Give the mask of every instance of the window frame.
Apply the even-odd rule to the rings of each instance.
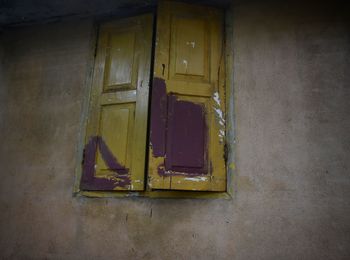
[[[168,190],[147,190],[147,188],[143,191],[84,191],[80,189],[80,182],[82,174],[82,162],[86,131],[90,97],[92,88],[93,74],[97,44],[99,24],[106,19],[95,19],[90,33],[90,48],[88,58],[87,71],[84,84],[84,92],[78,137],[78,142],[76,154],[75,177],[73,192],[73,196],[77,197],[116,198],[138,197],[157,198],[185,198],[208,199],[233,199],[236,184],[234,180],[236,172],[234,150],[235,152],[235,124],[233,80],[233,31],[232,8],[230,7],[224,11],[224,39],[225,45],[224,49],[225,55],[225,84],[226,98],[225,102],[226,108],[226,122],[225,154],[227,186],[225,191],[216,192],[212,191],[190,191]],[[157,21],[156,9],[151,11],[147,10],[146,12],[139,12],[128,15],[127,17],[148,13],[153,15],[154,19],[154,25]],[[154,38],[152,44],[151,65],[151,70],[153,70],[154,52]],[[125,16],[109,17],[107,21],[120,18],[125,18]],[[153,33],[155,34],[155,25]],[[145,179],[147,183],[147,175]]]

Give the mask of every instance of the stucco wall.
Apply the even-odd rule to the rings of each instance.
[[[0,113],[2,139],[0,149],[1,180],[0,185],[0,252],[2,258],[97,259],[125,259],[129,258],[162,259],[348,259],[350,255],[350,118],[349,27],[343,16],[332,6],[310,6],[264,3],[239,3],[234,8],[233,19],[234,81],[236,121],[236,151],[235,193],[233,200],[117,199],[99,199],[72,197],[74,177],[75,157],[86,77],[88,72],[92,22],[88,20],[65,22],[7,30],[1,34]]]

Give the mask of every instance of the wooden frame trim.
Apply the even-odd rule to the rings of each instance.
[[[92,84],[94,72],[95,56],[97,50],[98,28],[98,24],[94,21],[92,21],[92,26],[90,34],[91,34],[90,39],[90,48],[88,58],[86,77],[84,84],[84,91],[81,111],[82,111],[79,124],[79,131],[77,139],[77,147],[75,155],[76,162],[75,169],[75,177],[73,191],[74,196],[80,192],[80,183],[82,175],[82,163],[81,161],[83,157],[84,148],[85,142],[88,117],[89,107],[91,92],[93,84]]]

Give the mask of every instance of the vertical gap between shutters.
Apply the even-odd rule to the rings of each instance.
[[[146,145],[144,149],[146,149],[145,158],[145,173],[144,189],[148,191],[148,176],[149,152],[150,127],[151,113],[150,114],[151,109],[152,89],[153,83],[155,55],[156,42],[157,24],[157,12],[156,10],[153,14],[153,27],[152,42],[151,59],[150,68],[149,89],[148,105],[147,126]]]

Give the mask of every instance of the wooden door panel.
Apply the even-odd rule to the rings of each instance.
[[[173,45],[171,47],[172,51],[175,52],[174,59],[170,60],[175,63],[175,75],[179,74],[197,76],[201,77],[208,76],[208,69],[206,60],[208,53],[207,38],[206,31],[207,33],[206,22],[204,19],[181,17],[174,17],[173,28],[173,37],[172,41]]]
[[[157,42],[155,54],[155,64],[152,94],[151,127],[149,165],[149,184],[152,189],[188,190],[207,191],[226,191],[226,176],[224,155],[225,133],[224,75],[223,48],[223,15],[221,11],[213,8],[167,1],[159,3],[157,26]]]
[[[102,106],[99,135],[103,137],[106,144],[108,144],[109,149],[118,160],[119,164],[122,165],[117,169],[121,169],[122,166],[130,170],[131,166],[131,158],[132,154],[131,143],[133,139],[134,123],[134,113],[135,103],[129,103],[127,104],[121,104]],[[97,155],[96,175],[103,175],[107,173],[106,171],[117,170],[115,169],[109,169],[108,165],[104,161],[101,155],[100,150]]]
[[[120,103],[135,103],[137,100],[137,92],[138,91],[134,90],[125,91],[127,90],[123,91],[119,91],[118,93],[113,92],[109,92],[101,94],[99,102],[102,106],[110,104],[110,105]]]
[[[94,72],[86,139],[86,143],[81,188],[83,190],[144,190],[145,167],[146,141],[148,109],[148,101],[151,51],[152,47],[152,38],[153,18],[151,14],[128,18],[102,24],[100,28]]]
[[[209,43],[208,29],[208,22],[205,18],[198,16],[182,16],[175,14],[171,17],[171,23],[170,62],[170,79],[179,80],[179,79],[186,80],[193,82],[197,81],[204,82],[208,82],[209,74],[209,69],[208,62],[210,53],[208,47]]]
[[[205,105],[199,102],[195,103],[184,100],[179,100],[177,96],[171,95],[168,100],[168,115],[166,148],[165,170],[182,173],[187,173],[191,175],[202,174],[206,174],[207,172],[206,162],[207,158],[207,139],[206,124]]]
[[[135,49],[136,45],[135,40],[135,34],[136,28],[132,31],[133,27],[130,31],[122,31],[115,30],[107,33],[108,41],[106,52],[105,74],[104,85],[104,91],[110,91],[114,89],[123,88],[136,89],[137,73],[138,62],[137,58],[137,52]]]

